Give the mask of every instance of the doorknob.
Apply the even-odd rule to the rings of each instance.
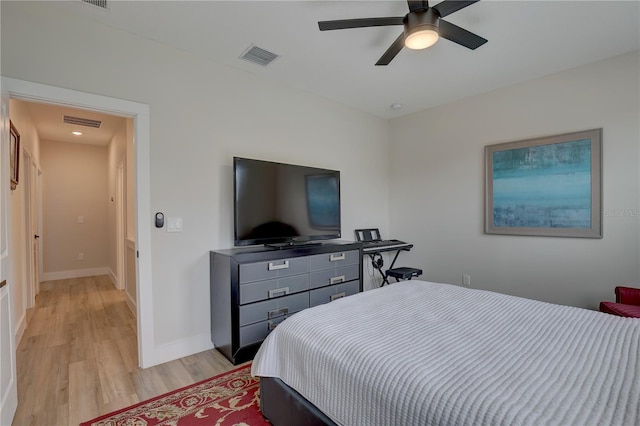
[[[35,239],[38,239],[40,236],[36,234],[34,236]]]

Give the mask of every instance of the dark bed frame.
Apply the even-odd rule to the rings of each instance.
[[[260,404],[263,417],[270,421],[274,426],[338,426],[334,422],[296,391],[277,378],[260,377]]]

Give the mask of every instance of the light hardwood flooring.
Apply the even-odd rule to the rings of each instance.
[[[28,313],[28,325],[18,347],[17,359],[18,391],[19,404],[13,425],[75,425],[107,413],[230,370],[234,367],[217,351],[211,350],[143,370],[138,368],[137,353],[136,320],[126,304],[124,292],[116,290],[107,275],[43,282],[34,308]]]

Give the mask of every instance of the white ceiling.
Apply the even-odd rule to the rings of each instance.
[[[443,39],[431,48],[421,51],[402,50],[389,66],[383,67],[373,65],[401,32],[403,27],[379,27],[319,32],[317,22],[321,20],[393,16],[404,16],[408,11],[407,1],[311,1],[110,1],[108,11],[76,1],[48,4],[85,19],[90,19],[209,58],[213,61],[328,98],[383,118],[391,118],[632,51],[640,49],[640,1],[509,1],[483,0],[444,18],[487,39],[488,43],[473,51]],[[252,44],[282,56],[265,68],[238,58]],[[392,103],[400,103],[405,107],[398,111],[390,108]]]
[[[125,124],[125,118],[72,108],[32,102],[20,101],[25,103],[36,128],[40,139],[44,141],[48,140],[53,141],[79,143],[102,146],[107,146],[118,130],[122,128]],[[86,119],[101,121],[101,126],[97,128],[68,124],[63,122],[64,115]],[[78,131],[83,134],[78,136],[72,134],[73,131]]]

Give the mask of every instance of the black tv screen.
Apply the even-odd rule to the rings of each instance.
[[[340,171],[235,157],[234,158],[234,241],[237,246],[260,244],[289,243],[306,242],[315,240],[341,238],[340,188]]]

